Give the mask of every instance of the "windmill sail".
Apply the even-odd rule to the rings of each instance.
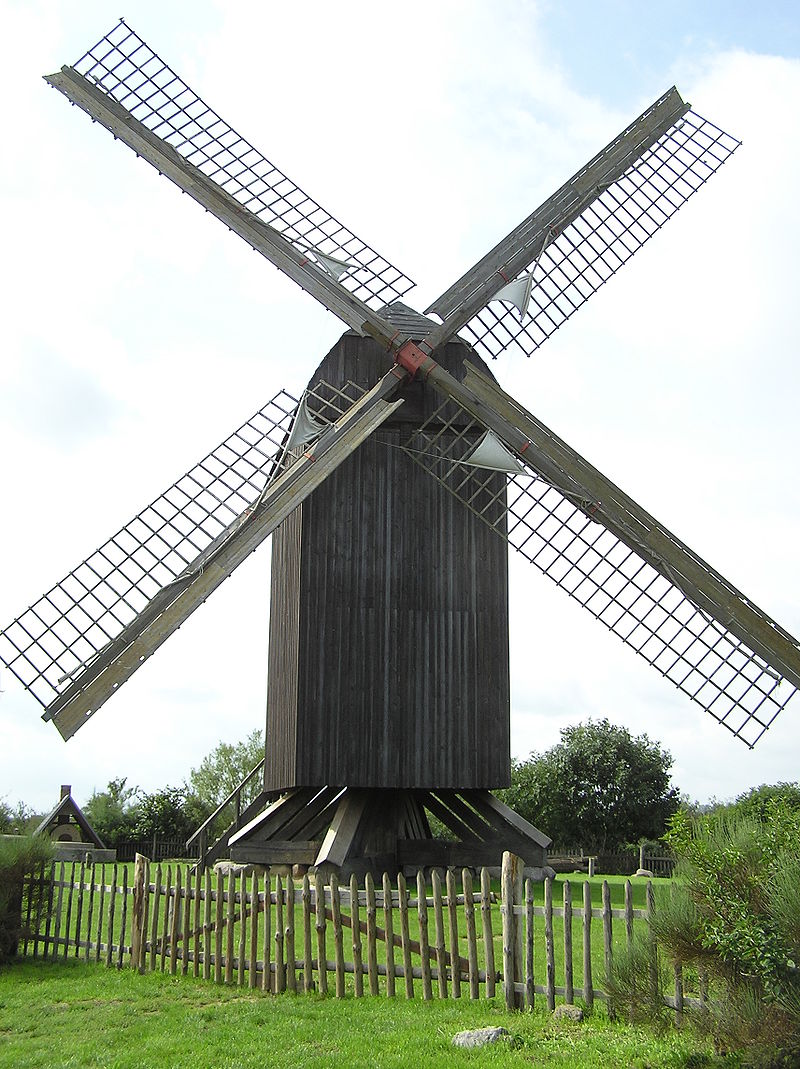
[[[739,142],[691,111],[673,87],[428,308],[445,322],[430,340],[434,348],[441,334],[459,331],[486,356],[496,357],[500,352],[517,348],[529,356],[640,249],[737,149]],[[514,308],[497,305],[497,293],[510,284],[525,279],[533,264],[533,285],[524,322]]]
[[[407,292],[414,283],[306,194],[203,101],[123,20],[74,64],[45,79],[145,159],[312,294],[353,329],[382,335],[383,322],[372,312]],[[341,261],[348,270],[330,269]]]
[[[286,471],[279,468],[297,402],[283,391],[47,593],[0,634],[0,659],[45,707],[44,719],[52,719],[65,739],[71,737],[114,692],[323,479],[402,403],[386,401],[402,380],[390,372],[369,393],[353,401],[354,387],[344,393],[321,382],[315,389],[316,407],[341,415],[312,458],[302,458]]]
[[[754,745],[800,686],[800,647],[797,641],[657,521],[490,380],[468,364],[466,379],[459,384],[437,366],[428,376],[447,399],[405,443],[407,453],[528,560],[711,715],[749,745]],[[470,465],[477,443],[484,441],[490,429],[525,463],[528,473],[512,475],[503,487]]]

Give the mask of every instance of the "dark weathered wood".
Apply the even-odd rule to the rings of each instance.
[[[501,874],[502,913],[503,925],[503,970],[504,998],[508,1009],[521,1009],[523,1004],[523,996],[517,992],[515,985],[522,982],[523,958],[523,943],[521,918],[517,915],[515,907],[522,907],[523,873],[523,860],[515,854],[505,851],[503,855]]]
[[[506,546],[493,532],[398,448],[415,424],[439,406],[435,394],[420,379],[403,388],[404,405],[278,529],[273,540],[272,597],[265,790],[334,783],[366,787],[488,788],[507,785],[510,773]],[[374,383],[379,355],[373,341],[346,334],[322,363],[312,381]],[[460,377],[466,348],[454,342],[440,356]]]
[[[113,959],[114,920],[116,908],[117,888],[117,864],[115,863],[112,868],[106,933],[105,963],[107,968],[111,966]],[[130,966],[138,969],[139,962],[140,944],[134,948],[132,936]],[[141,923],[138,938],[141,939]],[[127,869],[124,870],[127,877]],[[136,873],[136,867],[133,872]]]
[[[56,960],[59,952],[61,932],[61,922],[65,876],[65,866],[64,862],[60,862],[59,866],[58,887],[54,933],[52,948],[52,959]]]
[[[101,956],[101,948],[103,929],[105,898],[106,889],[105,878],[105,864],[101,864],[99,891],[99,897],[97,913],[97,928],[95,946],[95,963],[99,964]]]
[[[241,987],[244,983],[247,933],[247,883],[246,876],[242,872],[240,880],[240,889],[239,893],[241,906],[239,921],[239,935],[237,957],[237,986]]]
[[[80,951],[80,943],[81,925],[83,909],[85,877],[86,867],[85,861],[81,861],[78,892],[76,908],[76,915],[74,935],[75,958],[78,959]],[[30,927],[30,911],[28,914],[28,922],[26,926],[26,934]],[[29,911],[30,909],[30,898],[29,900]]]
[[[624,910],[625,916],[626,946],[630,951],[633,941],[633,903],[632,886],[630,880],[626,880],[624,887]]]
[[[213,929],[214,933],[214,983],[221,983],[223,978],[223,930],[224,908],[224,876],[222,870],[218,869],[216,875],[216,885],[214,897],[215,908]]]

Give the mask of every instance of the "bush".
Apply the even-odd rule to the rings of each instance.
[[[726,811],[700,817],[677,813],[665,838],[678,857],[675,886],[657,889],[651,929],[654,950],[672,966],[687,966],[708,978],[709,1000],[704,1011],[689,1015],[695,1026],[710,1035],[718,1051],[743,1050],[747,1065],[800,1064],[800,852],[800,834],[795,809],[777,797],[767,804],[763,820]],[[617,1011],[636,1020],[643,1016],[642,979],[647,962],[644,950],[638,956],[619,956],[608,991]],[[665,989],[663,975],[657,971],[658,997],[660,1001]]]
[[[42,837],[22,836],[0,839],[0,965],[16,957],[20,938],[28,934],[24,927],[23,918],[29,916],[34,917],[39,915],[40,895],[47,889],[37,882],[25,885],[24,877],[52,859],[52,847],[49,840]]]

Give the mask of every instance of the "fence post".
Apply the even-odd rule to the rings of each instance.
[[[145,940],[144,936],[145,916],[145,907],[148,890],[145,884],[145,879],[148,859],[140,853],[136,853],[135,858],[131,931],[131,950],[130,967],[144,973],[144,955]]]
[[[523,945],[521,917],[516,914],[514,906],[522,906],[523,860],[514,854],[505,850],[502,857],[501,886],[503,937],[503,979],[505,1002],[508,1009],[522,1009],[524,1002],[524,994],[515,992],[515,982],[522,982],[523,954]]]

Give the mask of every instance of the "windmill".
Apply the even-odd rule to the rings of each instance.
[[[349,867],[494,862],[506,847],[541,865],[548,839],[492,797],[509,778],[508,647],[506,545],[510,545],[745,743],[754,745],[800,685],[800,653],[792,637],[499,386],[480,357],[533,352],[620,268],[729,157],[739,143],[696,113],[671,88],[421,314],[402,303],[412,281],[299,189],[200,99],[123,21],[79,60],[46,80],[337,315],[349,329],[323,361],[299,400],[283,390],[0,634],[0,658],[40,702],[64,739],[70,738],[258,545],[274,532],[266,751],[261,794],[224,840],[238,859]],[[431,815],[450,831],[448,842],[431,836]]]

